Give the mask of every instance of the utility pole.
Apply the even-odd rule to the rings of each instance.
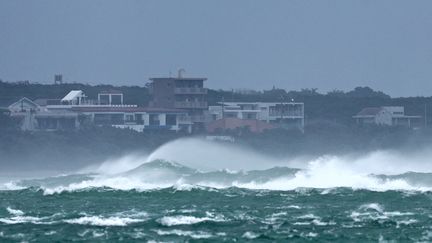
[[[425,103],[424,108],[424,126],[426,129],[427,125],[427,103]]]

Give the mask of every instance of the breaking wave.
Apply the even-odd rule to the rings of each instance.
[[[208,190],[235,187],[250,189],[281,190],[294,190],[300,188],[310,188],[329,189],[342,187],[380,191],[399,190],[432,191],[432,163],[429,162],[432,154],[429,150],[419,153],[405,154],[389,151],[380,151],[361,156],[324,156],[310,160],[276,160],[239,147],[195,139],[182,139],[164,145],[148,156],[132,155],[126,156],[117,160],[111,160],[92,168],[87,168],[79,174],[66,175],[41,179],[16,181],[3,186],[4,189],[19,189],[31,187],[41,189],[46,194],[50,194],[100,188],[108,188],[118,190],[154,190],[171,187],[179,190],[204,189]]]

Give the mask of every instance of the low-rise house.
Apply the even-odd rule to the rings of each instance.
[[[213,120],[217,120],[225,118],[233,118],[251,120],[257,120],[279,126],[280,127],[290,128],[294,127],[304,131],[304,103],[300,102],[274,103],[270,102],[224,102],[217,106],[209,106],[209,112]]]
[[[377,125],[398,126],[403,126],[411,128],[418,125],[422,116],[413,116],[405,115],[405,111],[403,106],[384,106],[382,107],[370,107],[362,109],[357,115],[353,116],[357,123],[358,124],[372,124]]]
[[[35,127],[37,126],[37,121],[35,118],[35,114],[40,111],[41,111],[41,107],[37,104],[31,100],[25,97],[24,97],[15,102],[8,106],[8,108],[10,112],[10,116],[19,123],[19,125],[22,130],[31,130]]]

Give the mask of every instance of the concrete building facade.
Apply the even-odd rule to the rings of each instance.
[[[209,106],[209,112],[213,120],[217,120],[225,118],[235,118],[249,120],[254,120],[254,119],[272,124],[276,124],[281,127],[292,128],[298,128],[304,131],[304,103],[300,102],[277,103],[267,102],[223,102],[216,106]]]
[[[182,77],[181,73],[180,71],[178,77],[173,77],[151,78],[150,88],[150,92],[152,96],[152,99],[150,103],[150,107],[158,108],[181,109],[187,111],[194,125],[206,123],[206,113],[208,109],[207,96],[207,90],[204,86],[204,82],[207,78],[198,78]]]

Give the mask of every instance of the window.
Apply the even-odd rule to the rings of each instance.
[[[128,115],[130,114],[126,115],[126,121],[129,122],[133,122],[134,120],[134,115]]]
[[[154,126],[159,126],[160,124],[159,115],[157,114],[150,114],[149,117],[149,125]]]
[[[115,94],[117,95],[111,95],[111,104],[116,105],[121,105],[122,103],[122,95],[121,95]]]
[[[166,117],[166,125],[170,126],[174,126],[177,125],[176,116],[175,114],[167,114]]]

